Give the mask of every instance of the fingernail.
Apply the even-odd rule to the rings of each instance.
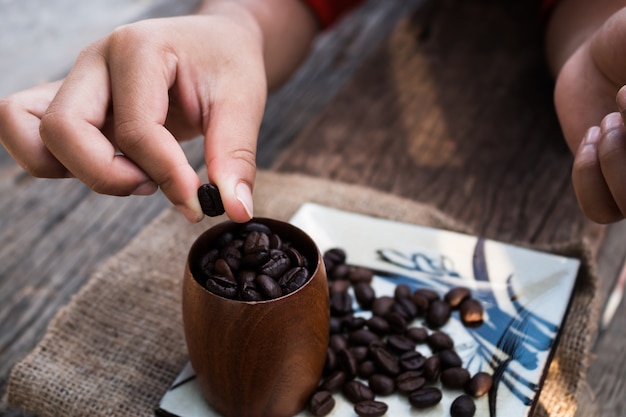
[[[623,120],[620,113],[612,113],[605,116],[601,123],[602,129],[606,132],[617,128],[623,125]]]
[[[601,130],[598,126],[594,126],[589,128],[586,133],[581,142],[579,149],[579,154],[594,151],[594,153],[598,142],[599,142]]]
[[[249,218],[253,218],[253,201],[252,194],[250,188],[246,183],[240,182],[235,189],[235,194],[236,198],[242,205],[247,214],[248,214]]]
[[[143,183],[136,188],[131,194],[134,195],[144,195],[142,196],[150,195],[154,194],[158,189],[158,186],[153,182],[149,181]]]

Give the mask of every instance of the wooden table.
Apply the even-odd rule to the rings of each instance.
[[[551,84],[542,60],[540,29],[530,4],[521,0],[504,5],[486,0],[461,2],[413,0],[371,1],[318,40],[311,58],[293,80],[269,100],[259,142],[258,164],[261,168],[301,173],[369,186],[433,205],[487,237],[505,241],[546,245],[586,238],[597,260],[603,301],[608,295],[625,255],[626,225],[622,222],[605,229],[584,219],[577,207],[569,179],[571,156],[564,145],[552,107]],[[50,319],[88,279],[95,266],[121,249],[169,203],[162,195],[121,198],[97,195],[75,180],[47,180],[30,178],[0,149],[0,395],[4,389],[10,369],[40,340]],[[194,8],[195,0],[174,2],[129,0],[82,2],[27,0],[0,4],[1,96],[66,72],[79,48],[120,24],[145,17],[184,13]],[[589,390],[577,413],[582,417],[622,416],[625,407],[626,331],[621,325],[626,315],[622,302],[612,323],[597,339],[588,378]],[[193,166],[202,167],[202,144],[198,140],[184,145]],[[23,416],[23,411],[0,407],[0,415]]]

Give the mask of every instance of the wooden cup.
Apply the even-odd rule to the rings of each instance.
[[[309,260],[312,276],[307,283],[294,292],[276,299],[258,302],[250,302],[227,299],[208,291],[196,281],[191,272],[216,238],[237,225],[231,222],[221,223],[205,231],[191,246],[184,273],[182,306],[185,336],[191,364],[197,376],[197,380],[207,402],[213,409],[225,417],[285,417],[294,415],[304,408],[306,402],[318,384],[324,366],[329,336],[329,299],[326,273],[319,249],[307,234],[289,223],[256,217],[253,221],[265,224],[285,241],[289,242]]]

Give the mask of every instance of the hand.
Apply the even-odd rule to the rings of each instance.
[[[626,218],[626,129],[622,116],[618,113],[612,113],[604,117],[600,126],[591,127],[584,137],[576,154],[572,174],[573,183],[580,206],[587,217],[599,223],[610,223]],[[621,89],[620,94],[625,99],[626,89]],[[618,95],[618,104],[620,101],[620,95]],[[626,100],[622,100],[625,105]]]
[[[232,5],[212,14],[148,20],[121,27],[83,50],[65,80],[36,87],[13,95],[0,102],[0,140],[14,159],[33,176],[54,178],[74,176],[99,193],[115,195],[152,194],[159,187],[192,223],[203,218],[196,194],[201,181],[187,160],[178,142],[203,135],[209,180],[219,187],[227,214],[234,221],[247,221],[252,215],[252,190],[255,174],[256,143],[267,95],[267,85],[263,56],[262,34],[253,17],[242,8]]]

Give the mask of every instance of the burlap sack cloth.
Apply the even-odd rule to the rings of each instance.
[[[181,280],[187,252],[194,239],[205,229],[224,218],[208,219],[196,225],[189,225],[173,208],[164,212],[123,250],[102,264],[89,281],[53,321],[41,342],[11,373],[7,390],[7,400],[13,407],[22,407],[41,416],[151,416],[161,397],[187,360],[181,317]],[[300,176],[259,172],[255,189],[255,215],[287,219],[305,202],[314,202],[342,209],[405,222],[463,231],[467,231],[459,224],[430,207],[369,189]],[[576,399],[583,384],[596,314],[594,303],[596,291],[596,278],[583,244],[574,244],[550,249],[556,252],[580,258],[583,262],[569,315],[534,415],[572,416],[576,409]]]

